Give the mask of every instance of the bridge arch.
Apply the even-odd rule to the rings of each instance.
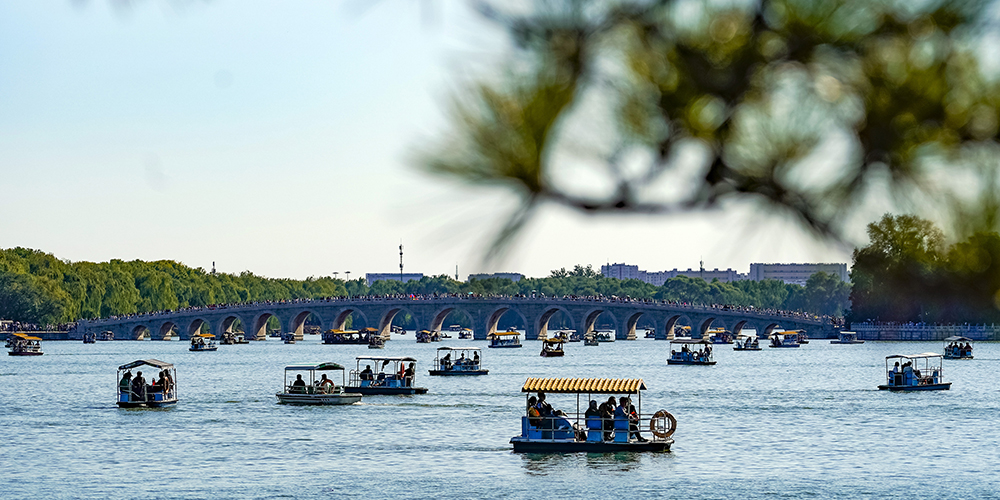
[[[346,308],[334,314],[334,319],[331,325],[331,328],[337,330],[345,330],[347,320],[354,315],[358,315],[354,318],[360,317],[364,325],[370,325],[368,317],[360,309],[352,308]],[[352,321],[352,325],[357,323],[356,319],[355,321]]]
[[[137,325],[131,330],[129,338],[132,340],[140,340],[148,336],[152,339],[152,330],[145,325],[141,324]]]
[[[780,327],[779,323],[774,322],[770,322],[765,328],[762,336],[760,331],[758,331],[758,337],[762,339],[769,338],[775,329]]]
[[[537,338],[547,338],[547,332],[550,319],[557,313],[562,312],[566,318],[570,321],[570,325],[572,329],[576,329],[575,319],[573,317],[566,309],[561,306],[550,306],[541,313],[536,324]]]
[[[530,330],[531,323],[527,321],[526,317],[518,308],[504,305],[504,306],[495,307],[487,316],[485,328],[486,335],[488,336],[497,332],[497,326],[500,320],[508,311],[512,311],[520,317],[526,328]],[[525,338],[529,339],[530,332],[526,332]]]
[[[683,323],[694,328],[695,323],[687,314],[679,313],[670,315],[666,318],[664,332],[664,339],[670,339],[677,336],[674,331],[679,323]],[[689,333],[689,335],[694,335],[694,333]],[[683,337],[685,335],[679,335]],[[656,338],[660,340],[660,337]]]
[[[748,319],[741,319],[736,322],[732,328],[732,332],[734,337],[740,335],[744,329],[752,329],[756,331],[758,336],[762,335],[762,331],[757,327],[757,323]]]
[[[157,336],[156,338],[162,340],[167,340],[172,338],[172,332],[176,332],[179,335],[181,335],[179,327],[175,322],[167,320],[162,323],[158,326],[160,327],[153,331],[156,332]]]
[[[384,338],[389,338],[391,331],[392,320],[402,311],[406,311],[414,320],[418,326],[421,324],[419,317],[414,311],[407,307],[403,306],[390,306],[390,309],[383,313],[379,321],[378,332]]]
[[[725,320],[717,316],[710,316],[704,319],[703,319],[697,329],[697,336],[693,331],[692,336],[694,338],[704,338],[707,331],[713,327],[726,329]]]
[[[251,327],[250,331],[245,333],[251,338],[262,340],[267,338],[267,324],[269,319],[273,316],[276,318],[281,319],[271,310],[265,310],[257,314],[250,325]]]
[[[429,329],[432,331],[442,331],[443,323],[452,312],[458,311],[464,313],[470,320],[474,319],[472,315],[469,311],[462,307],[457,305],[450,305],[438,309],[437,311],[433,313]],[[473,322],[473,330],[475,326]]]
[[[241,316],[234,314],[228,314],[218,321],[212,331],[219,335],[226,332],[233,333],[233,328],[238,320],[245,332],[249,326],[247,322]]]
[[[585,335],[593,331],[598,318],[603,314],[607,314],[611,316],[613,325],[616,325],[616,338],[623,339],[617,331],[619,323],[614,313],[608,308],[594,308],[585,313],[582,318],[581,330],[579,333]]]
[[[631,313],[627,315],[622,329],[623,333],[615,333],[622,339],[636,339],[636,330],[639,320],[646,316],[646,319],[653,324],[654,331],[659,336],[659,325],[655,315],[648,312],[640,310]]]
[[[189,338],[201,332],[203,326],[208,325],[211,330],[211,325],[208,321],[201,317],[197,317],[190,322],[187,329],[188,335]],[[215,336],[216,332],[209,332]]]
[[[315,311],[311,309],[304,309],[291,316],[289,322],[287,331],[295,334],[297,338],[304,334],[304,325],[311,313],[319,322],[322,327],[325,323],[320,315]]]

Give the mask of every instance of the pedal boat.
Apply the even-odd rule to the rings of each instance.
[[[600,342],[595,338],[592,332],[584,335],[584,346],[599,346]]]
[[[88,343],[96,343],[96,334],[92,332],[88,332],[83,335],[83,343],[87,344]]]
[[[481,349],[477,348],[463,348],[439,347],[437,351],[433,369],[429,370],[429,375],[435,376],[487,375],[490,371],[482,368],[481,361]]]
[[[717,363],[713,358],[711,346],[713,342],[705,338],[702,339],[676,338],[670,341],[671,351],[671,355],[667,362],[668,365],[714,365]],[[681,346],[675,350],[674,346]]]
[[[122,408],[157,408],[173,406],[178,402],[176,384],[177,380],[175,368],[172,364],[153,359],[137,360],[118,367],[118,385],[117,390],[118,396],[117,407]],[[133,385],[134,378],[131,374],[132,369],[148,366],[155,370],[162,371],[166,370],[169,377],[166,381],[165,387],[157,383],[157,377],[153,376],[151,370],[149,380],[155,383],[147,385],[143,384],[141,388]],[[130,374],[128,380],[124,378],[126,372]],[[136,377],[142,374],[141,370],[137,370]]]
[[[859,340],[856,332],[843,331],[838,333],[838,339],[829,341],[832,344],[863,344],[866,342],[860,338]]]
[[[944,349],[944,359],[974,359],[973,354],[973,342],[970,338],[959,336],[952,336],[944,339],[945,344]],[[965,345],[961,345],[964,341]]]
[[[571,414],[558,411],[552,416],[546,417],[525,415],[521,417],[521,434],[509,439],[515,453],[575,453],[660,452],[669,451],[674,441],[671,437],[676,429],[676,419],[664,409],[652,415],[643,415],[641,411],[641,390],[647,389],[642,379],[528,378],[520,391],[528,397],[535,393],[576,395],[576,412]],[[598,416],[587,417],[580,409],[580,401],[585,404],[597,395],[617,395],[629,397],[635,396],[639,425],[631,424],[626,416],[621,415],[613,419],[602,419]]]
[[[284,371],[284,377],[283,392],[275,393],[279,404],[304,405],[345,405],[359,402],[363,398],[361,393],[345,392],[344,374],[345,368],[339,364],[327,362],[328,363],[293,365],[287,366]],[[331,383],[321,383],[323,377],[317,377],[317,372],[325,371],[341,371],[341,383],[337,384],[330,379]],[[295,381],[304,374],[303,385],[295,385]]]
[[[322,333],[322,344],[368,344],[369,342],[367,334],[354,330],[347,331],[336,329],[332,329]]]
[[[796,348],[800,347],[799,332],[795,331],[788,331],[786,332],[775,332],[771,334],[769,338],[770,340],[768,347],[773,348]]]
[[[497,332],[492,335],[488,348],[521,348],[522,346],[519,339],[520,332]]]
[[[345,391],[367,395],[407,395],[427,393],[428,389],[414,386],[416,358],[410,357],[358,356],[357,361],[357,368],[349,373],[349,384],[344,389]],[[410,364],[409,368],[412,368],[412,375],[407,376],[406,371],[406,363]],[[362,370],[360,366],[364,362],[368,362],[366,369]],[[386,367],[392,365],[389,372],[385,372]],[[377,372],[369,368],[374,365]]]
[[[8,343],[9,349],[8,354],[11,356],[40,356],[44,354],[40,346],[41,338],[24,334],[25,333],[14,333],[8,339]]]
[[[758,337],[740,334],[734,341],[733,348],[734,351],[761,351],[762,349],[759,345]]]
[[[943,382],[943,356],[935,353],[923,353],[911,355],[892,355],[886,357],[886,383],[877,387],[881,390],[898,391],[913,391],[950,390],[951,382]]]
[[[542,340],[542,349],[540,352],[540,356],[545,357],[560,357],[565,355],[564,346],[565,341],[560,338],[550,338]]]
[[[722,328],[716,328],[708,331],[706,333],[713,344],[732,344],[734,341],[733,333],[729,331]]]
[[[459,331],[458,335],[458,339],[472,339],[474,338],[473,334],[473,330],[469,328],[463,328]]]
[[[613,331],[609,330],[598,330],[593,332],[595,339],[599,342],[615,342],[615,336]]]
[[[385,347],[385,339],[379,334],[375,333],[369,335],[368,348],[371,349],[381,349]]]
[[[209,333],[200,333],[191,337],[191,345],[188,351],[215,351],[219,348],[215,340],[215,336]]]

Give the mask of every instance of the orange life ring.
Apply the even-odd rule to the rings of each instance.
[[[651,418],[649,428],[652,434],[658,438],[665,439],[671,436],[675,432],[677,425],[677,419],[671,414],[664,410],[658,410]],[[666,419],[668,426],[658,425],[662,419]]]

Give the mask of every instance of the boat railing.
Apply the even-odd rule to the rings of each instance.
[[[664,432],[654,433],[650,426],[651,420],[665,418],[657,414],[639,414],[637,422],[621,417],[603,418],[595,416],[587,417],[583,414],[560,412],[556,415],[542,417],[522,416],[522,436],[534,440],[616,442],[649,440],[647,441],[662,442],[668,440],[670,436],[664,436]]]
[[[126,390],[119,390],[119,401],[124,402],[155,402],[168,401],[176,399],[176,388],[171,388],[166,391],[149,385],[142,394],[134,392],[131,387]]]
[[[413,387],[413,376],[405,376],[401,377],[397,374],[377,373],[379,374],[365,374],[356,370],[351,370],[349,377],[351,387],[387,387],[391,388],[400,387]]]

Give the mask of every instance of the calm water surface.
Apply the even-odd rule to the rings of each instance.
[[[185,342],[44,342],[42,358],[4,356],[0,364],[0,424],[6,433],[0,453],[0,497],[7,498],[512,498],[674,497],[679,498],[977,498],[997,496],[1000,491],[999,344],[978,343],[973,361],[945,361],[945,377],[954,383],[952,391],[900,394],[880,392],[886,354],[940,351],[942,344],[871,342],[861,345],[833,345],[818,339],[801,348],[739,352],[717,345],[715,367],[665,366],[669,343],[647,339],[588,347],[569,343],[565,358],[539,358],[539,343],[528,341],[523,349],[483,349],[489,376],[462,378],[427,377],[436,347],[487,344],[453,339],[440,344],[415,344],[412,333],[391,341],[383,351],[370,351],[364,346],[321,345],[317,335],[291,346],[272,340],[222,347],[216,352],[190,353]],[[667,408],[679,421],[672,452],[659,454],[521,455],[512,453],[509,438],[518,432],[524,397],[518,390],[528,376],[642,377],[650,388],[642,397],[643,413]],[[343,407],[295,407],[275,404],[285,365],[329,360],[353,367],[355,356],[375,354],[418,357],[418,384],[431,389],[427,396],[366,396],[361,404]],[[175,363],[181,402],[173,409],[124,411],[115,406],[116,366],[143,357]],[[552,394],[554,406],[573,411],[576,398]]]

